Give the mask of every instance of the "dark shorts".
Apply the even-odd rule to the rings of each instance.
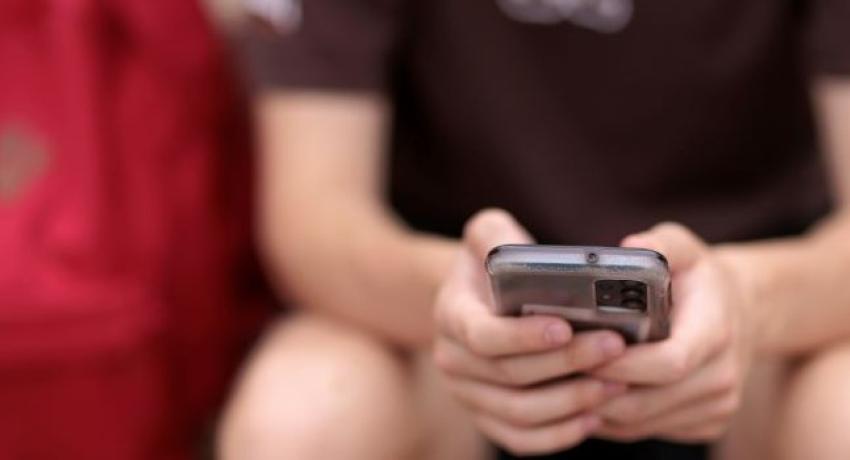
[[[570,450],[546,456],[522,457],[526,459],[543,460],[674,460],[704,460],[708,458],[709,448],[704,445],[683,445],[651,440],[628,444],[623,444],[591,439]],[[518,458],[500,450],[497,459],[502,460],[509,460]]]

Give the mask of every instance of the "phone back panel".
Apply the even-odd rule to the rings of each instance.
[[[545,314],[560,316],[568,320],[575,330],[611,329],[620,332],[629,343],[660,340],[669,336],[670,276],[666,260],[660,253],[644,249],[579,246],[505,245],[494,249],[487,258],[486,266],[491,282],[494,305],[497,314],[506,315]],[[627,294],[634,294],[639,300],[631,300],[620,294],[621,290]]]

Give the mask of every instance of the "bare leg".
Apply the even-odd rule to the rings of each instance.
[[[776,458],[783,460],[804,460],[808,459],[829,460],[843,460],[850,459],[850,343],[833,347],[800,365],[789,380],[776,437]]]
[[[744,407],[736,419],[728,436],[718,447],[715,458],[722,460],[774,459],[779,460],[845,460],[850,458],[850,344],[835,346],[795,363],[778,361],[758,364],[754,369],[744,400]]]
[[[462,411],[446,395],[437,376],[426,359],[403,355],[368,335],[345,325],[315,316],[301,314],[286,319],[271,329],[247,367],[226,412],[220,429],[219,452],[222,459],[256,460],[300,458],[306,459],[403,460],[481,459],[485,457],[483,444]]]
[[[774,460],[773,456],[775,433],[777,426],[776,420],[780,411],[778,405],[782,400],[782,394],[788,374],[787,363],[778,359],[769,361],[762,360],[753,366],[742,399],[742,408],[733,421],[728,434],[716,447],[714,458],[718,460],[753,460],[757,459]]]

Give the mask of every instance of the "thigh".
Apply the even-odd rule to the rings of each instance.
[[[474,427],[469,413],[454,400],[447,390],[447,386],[438,369],[434,366],[429,353],[422,352],[415,357],[417,393],[416,398],[419,412],[425,422],[425,436],[429,445],[425,457],[429,460],[452,460],[463,459],[478,460],[489,459],[492,455],[491,450],[483,437]]]
[[[741,408],[732,421],[729,431],[725,437],[716,444],[713,457],[717,460],[750,460],[760,458],[774,458],[772,454],[775,446],[773,444],[778,426],[777,421],[790,370],[790,364],[787,359],[761,359],[754,363],[745,386]]]
[[[831,347],[807,357],[795,359],[762,360],[754,367],[745,392],[742,409],[735,419],[728,435],[718,446],[714,457],[719,460],[747,460],[755,458],[766,458],[788,460],[805,460],[813,458],[825,460],[850,458],[850,438],[846,434],[846,427],[850,425],[850,367],[850,344],[845,343]]]
[[[298,314],[286,318],[270,329],[244,370],[221,425],[219,447],[223,458],[256,459],[276,458],[347,459],[399,459],[474,458],[477,440],[465,418],[456,414],[456,410],[425,359],[396,350],[369,334],[341,323],[309,314]]]
[[[847,432],[850,425],[850,342],[830,348],[795,366],[789,376],[782,406],[775,438],[776,452],[775,458],[783,460],[845,460],[850,458],[850,437]]]

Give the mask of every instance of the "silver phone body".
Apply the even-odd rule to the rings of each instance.
[[[657,252],[643,249],[581,246],[503,245],[492,250],[486,259],[486,268],[490,279],[496,313],[502,315],[521,315],[542,314],[560,316],[567,320],[576,331],[606,329],[618,331],[629,343],[663,340],[669,336],[669,320],[671,304],[670,273],[666,259]]]

